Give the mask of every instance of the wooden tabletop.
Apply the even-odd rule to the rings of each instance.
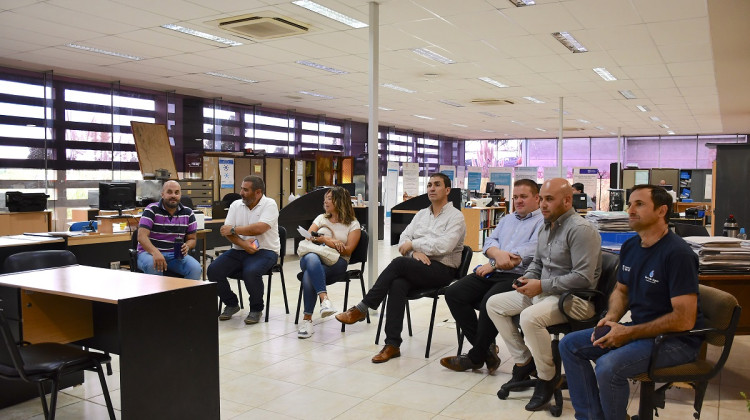
[[[115,304],[122,300],[190,287],[194,287],[207,284],[205,282],[125,271],[78,265],[37,270],[0,275],[0,285],[20,288],[24,290],[48,293],[76,298]]]
[[[54,237],[35,236],[27,235],[11,235],[9,236],[0,236],[0,247],[5,247],[42,244],[60,242],[64,241],[64,238]]]

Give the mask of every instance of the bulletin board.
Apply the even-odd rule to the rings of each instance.
[[[175,180],[179,178],[174,159],[172,148],[169,141],[166,125],[162,124],[156,124],[131,121],[131,126],[134,138],[138,160],[142,174],[155,174],[156,169],[165,169],[170,172],[170,178]]]

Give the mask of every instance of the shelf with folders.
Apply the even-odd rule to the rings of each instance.
[[[462,209],[466,225],[466,234],[464,244],[470,246],[474,252],[481,251],[485,236],[494,229],[501,217],[505,215],[506,209],[503,204],[499,207],[467,207]]]

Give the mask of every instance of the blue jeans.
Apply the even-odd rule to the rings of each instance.
[[[173,252],[161,252],[167,263],[167,269],[181,275],[187,279],[200,280],[202,276],[202,268],[200,263],[190,255],[186,255],[181,259],[176,259]],[[164,275],[164,272],[158,271],[154,268],[154,261],[152,255],[147,252],[140,252],[137,257],[137,265],[140,270],[147,274]]]
[[[304,305],[304,314],[311,315],[315,307],[317,300],[317,295],[327,291],[326,286],[326,278],[331,278],[344,273],[348,265],[346,259],[340,258],[333,266],[327,266],[322,263],[319,256],[313,253],[309,253],[300,258],[300,267],[303,273],[302,282]]]
[[[231,290],[227,277],[242,278],[249,296],[250,311],[257,312],[264,310],[263,294],[264,286],[262,277],[278,260],[278,255],[270,250],[262,249],[253,254],[249,254],[243,250],[230,249],[214,260],[207,269],[207,276],[209,281],[217,283],[217,294],[225,306],[239,306],[238,296]]]
[[[568,334],[558,343],[565,371],[571,400],[577,420],[625,420],[629,396],[628,378],[633,377],[648,370],[653,342],[652,338],[635,340],[619,348],[611,349],[603,349],[593,346],[591,340],[593,329],[587,329]],[[665,342],[662,346],[656,364],[659,368],[686,363],[695,360],[700,347],[687,346],[684,342],[673,339]],[[596,362],[595,367],[591,366],[591,361]]]

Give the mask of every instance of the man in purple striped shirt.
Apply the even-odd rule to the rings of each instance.
[[[196,246],[197,222],[192,210],[180,204],[181,193],[180,184],[176,181],[166,181],[161,189],[161,201],[149,205],[145,208],[140,220],[138,231],[138,268],[145,273],[150,274],[163,275],[165,271],[169,270],[190,279],[199,280],[202,274],[202,268],[199,262],[191,256],[187,255],[188,251]],[[183,241],[179,255],[175,256],[175,242],[179,238]]]

